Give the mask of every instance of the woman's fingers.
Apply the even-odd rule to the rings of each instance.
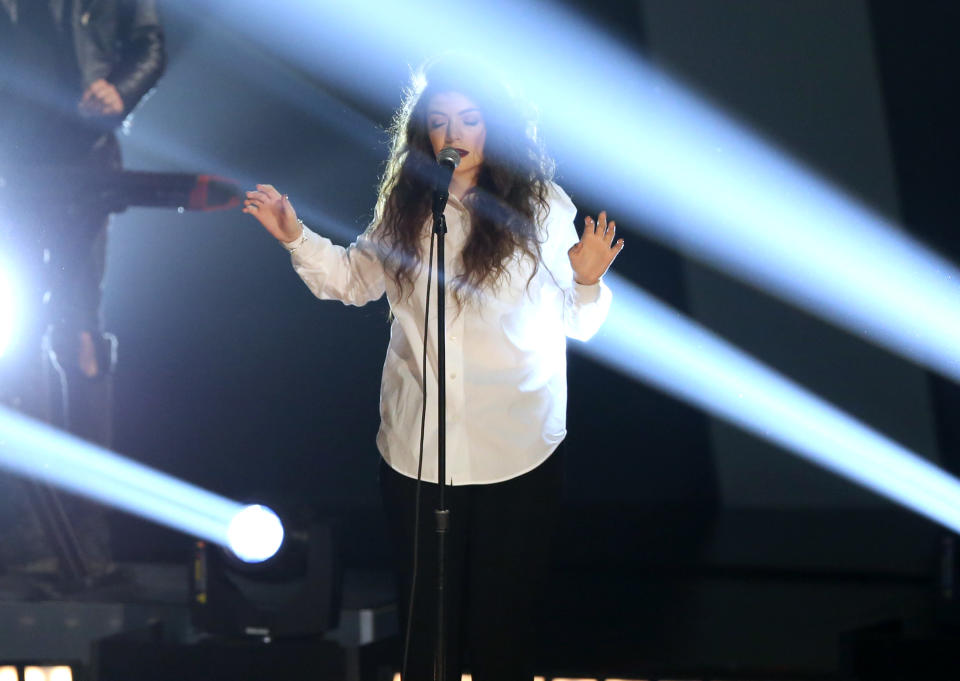
[[[269,199],[265,193],[260,191],[249,191],[245,193],[248,200],[254,200],[263,203],[268,203]]]
[[[275,203],[279,204],[283,202],[283,198],[275,188],[271,185],[264,185],[258,184],[256,190],[246,191],[246,196],[248,200],[254,200],[266,204]]]
[[[278,202],[271,197],[269,191],[270,185],[256,185],[258,189],[245,192],[244,208],[243,212],[254,216],[270,229],[275,219],[274,215]]]
[[[589,215],[585,217],[583,237],[594,236],[605,238],[608,245],[612,242],[615,229],[615,224],[613,220],[608,223],[606,211],[601,211],[598,216],[596,221]]]
[[[575,279],[579,282],[594,282],[604,274],[624,247],[624,238],[616,239],[616,226],[615,221],[607,219],[606,211],[601,211],[596,221],[590,216],[585,216],[583,233],[580,240],[567,251],[575,274]]]
[[[245,192],[243,212],[255,217],[273,236],[282,241],[288,242],[298,237],[302,232],[295,210],[286,194],[282,195],[270,184],[257,184],[255,190]]]
[[[290,201],[288,196],[284,194],[281,200],[281,205],[284,212],[285,216],[293,220],[296,220],[296,212]]]
[[[277,190],[270,184],[257,184],[257,189],[264,193],[268,198],[276,201],[281,200],[281,196]]]
[[[625,243],[623,239],[621,238],[613,245],[609,251],[609,260],[607,266],[608,268],[623,249]]]

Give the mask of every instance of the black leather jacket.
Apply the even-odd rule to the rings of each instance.
[[[134,109],[160,78],[165,66],[164,38],[157,11],[155,0],[50,0],[54,16],[63,19],[63,24],[71,29],[76,60],[82,82],[81,91],[98,79],[105,79],[116,87],[124,103],[124,116]],[[43,1],[39,0],[0,0],[0,23],[17,24],[20,3]],[[70,13],[69,17],[63,17],[65,11]],[[116,122],[122,121],[122,115]]]

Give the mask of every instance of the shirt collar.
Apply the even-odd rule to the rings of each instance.
[[[455,208],[462,211],[467,211],[467,210],[463,202],[453,194],[449,194],[448,202]],[[470,195],[470,192],[468,191],[464,198]]]

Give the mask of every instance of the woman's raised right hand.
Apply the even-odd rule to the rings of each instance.
[[[269,233],[282,242],[291,242],[299,238],[302,232],[302,228],[295,211],[286,195],[282,195],[270,184],[256,184],[256,190],[246,192],[243,212],[252,215],[266,228]]]

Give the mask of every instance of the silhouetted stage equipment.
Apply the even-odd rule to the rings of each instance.
[[[46,205],[77,206],[93,205],[112,213],[121,212],[129,207],[163,207],[204,211],[229,209],[241,205],[242,189],[236,182],[215,175],[171,172],[155,172],[124,170],[110,171],[95,171],[65,167],[37,167],[6,174],[0,173],[0,205],[7,203],[11,205],[42,202]]]
[[[327,522],[314,521],[304,530],[289,530],[277,555],[264,563],[245,564],[218,547],[205,542],[196,542],[191,583],[192,620],[197,627],[209,633],[232,639],[253,638],[264,641],[322,634],[336,627],[339,619],[342,584],[342,575],[335,544],[335,528]]]

